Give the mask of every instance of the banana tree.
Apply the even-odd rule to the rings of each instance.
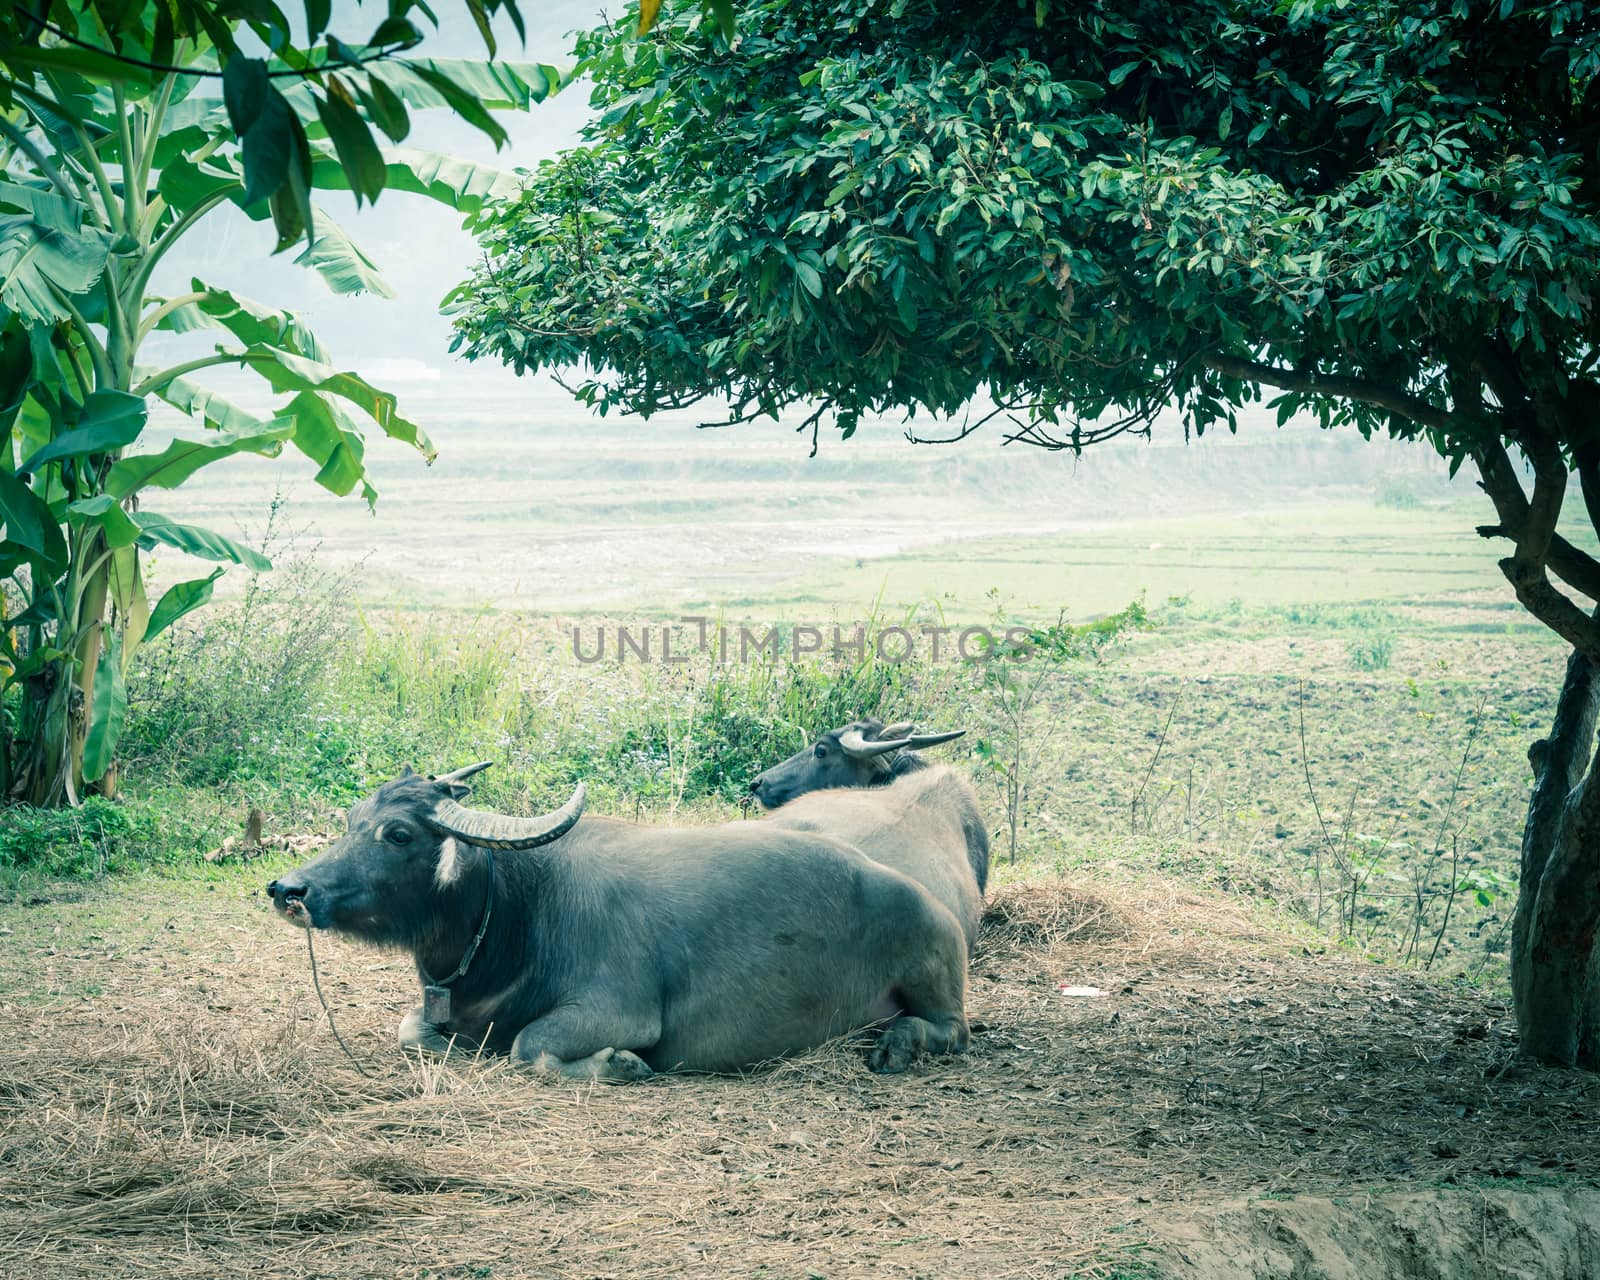
[[[115,753],[127,710],[126,679],[138,647],[208,600],[224,566],[268,567],[259,553],[221,534],[160,515],[159,497],[223,458],[299,451],[329,491],[376,499],[363,467],[366,436],[374,429],[432,459],[429,437],[399,411],[394,396],[339,366],[299,317],[198,277],[163,295],[152,286],[158,267],[225,203],[276,225],[279,246],[341,293],[388,291],[375,266],[310,199],[314,188],[353,190],[358,204],[391,187],[425,195],[472,215],[485,199],[517,190],[519,179],[457,158],[393,146],[408,136],[411,109],[445,107],[503,142],[492,109],[523,109],[558,89],[561,75],[549,65],[394,57],[421,37],[396,3],[367,44],[293,48],[281,13],[258,0],[246,6],[252,31],[274,54],[261,59],[239,52],[229,6],[167,0],[151,4],[44,5],[45,18],[14,6],[0,40],[0,654],[0,798],[53,806],[116,790]],[[221,366],[248,369],[266,381],[276,407],[267,416],[246,411],[193,379]],[[142,557],[159,546],[217,565],[150,598]],[[164,366],[141,358],[153,334],[203,332],[217,339],[205,354]],[[155,449],[144,440],[152,396],[186,415],[191,426]],[[306,21],[314,42],[327,24],[328,5],[309,2]]]

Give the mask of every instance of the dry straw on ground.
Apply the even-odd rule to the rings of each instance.
[[[866,1073],[858,1046],[844,1043],[744,1079],[678,1077],[625,1088],[547,1084],[496,1062],[406,1063],[392,1046],[393,1024],[414,995],[404,961],[331,942],[320,949],[325,987],[353,1047],[377,1077],[364,1080],[340,1055],[311,996],[301,937],[271,922],[260,899],[238,890],[171,899],[160,885],[114,890],[69,907],[9,905],[0,949],[0,1004],[9,1036],[0,1071],[0,1275],[11,1277],[515,1277],[1110,1275],[1144,1265],[1139,1244],[1164,1217],[1221,1197],[1538,1177],[1591,1178],[1600,1166],[1600,1080],[1509,1065],[1507,1012],[1491,999],[1317,949],[1257,923],[1244,905],[1157,882],[1139,888],[1030,884],[997,891],[972,972],[973,1052],[885,1080]],[[1104,997],[1064,996],[1062,987],[1097,987]]]

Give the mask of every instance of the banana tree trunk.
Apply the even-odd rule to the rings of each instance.
[[[105,565],[103,539],[97,535],[72,543],[75,562],[93,565],[75,608],[60,625],[55,642],[67,644],[66,637],[78,636],[69,654],[56,659],[24,683],[17,731],[9,741],[9,790],[0,792],[0,804],[8,798],[42,808],[77,804],[92,790],[85,778],[85,751],[109,607],[109,576]],[[66,578],[64,595],[69,602],[75,594],[76,569]],[[110,789],[102,784],[95,789],[109,795]]]
[[[73,722],[81,694],[62,663],[57,663],[29,680],[23,694],[19,733],[14,738],[13,797],[36,807],[56,807],[72,801],[72,778]]]
[[[1542,1062],[1600,1070],[1600,850],[1600,760],[1596,754],[1596,727],[1600,712],[1600,668],[1575,650],[1570,659],[1549,737],[1534,743],[1529,753],[1534,772],[1534,787],[1524,832],[1519,892],[1512,937],[1511,976],[1522,1054]]]

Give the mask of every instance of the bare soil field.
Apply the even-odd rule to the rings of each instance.
[[[304,937],[272,921],[255,886],[278,867],[257,865],[212,881],[139,879],[0,904],[0,1006],[10,1037],[0,1065],[0,1275],[7,1277],[275,1277],[1059,1276],[1230,1275],[1196,1268],[1219,1247],[1249,1276],[1245,1244],[1226,1244],[1229,1226],[1293,1193],[1389,1204],[1397,1194],[1539,1193],[1571,1200],[1600,1178],[1600,1078],[1522,1066],[1511,1059],[1508,1010],[1483,993],[1372,965],[1250,905],[1158,880],[1016,882],[996,893],[972,969],[973,1051],[886,1079],[866,1072],[859,1045],[840,1044],[743,1078],[670,1077],[631,1087],[557,1085],[496,1062],[408,1063],[393,1046],[393,1027],[416,993],[406,961],[318,938],[322,985],[363,1072],[339,1052],[311,990]]]

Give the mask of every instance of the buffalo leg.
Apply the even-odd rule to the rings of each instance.
[[[425,1020],[423,1007],[417,1006],[406,1015],[398,1029],[398,1037],[402,1049],[430,1056],[445,1056],[451,1052],[474,1051],[478,1048],[475,1043],[463,1037],[445,1034],[435,1025]]]
[[[658,1020],[625,1014],[599,1002],[576,1002],[561,1007],[525,1026],[518,1034],[511,1049],[514,1060],[569,1078],[625,1082],[646,1078],[654,1073],[640,1057],[621,1046],[632,1045],[644,1048],[656,1042],[660,1034]]]
[[[568,1078],[584,1079],[623,1083],[644,1079],[654,1074],[651,1068],[641,1059],[630,1051],[608,1047],[586,1057],[573,1060],[563,1060],[546,1051],[527,1061],[534,1069]]]
[[[869,1055],[868,1064],[871,1070],[885,1074],[902,1072],[920,1055],[962,1053],[969,1043],[969,1030],[964,1011],[965,995],[965,949],[954,929],[953,917],[949,938],[941,934],[924,953],[925,961],[897,984],[904,1012],[885,1029]]]
[[[957,1015],[930,1019],[911,1015],[898,1017],[883,1033],[869,1056],[869,1068],[875,1072],[891,1074],[903,1071],[918,1057],[924,1054],[950,1054],[963,1052],[968,1045],[969,1034],[965,1016]]]

